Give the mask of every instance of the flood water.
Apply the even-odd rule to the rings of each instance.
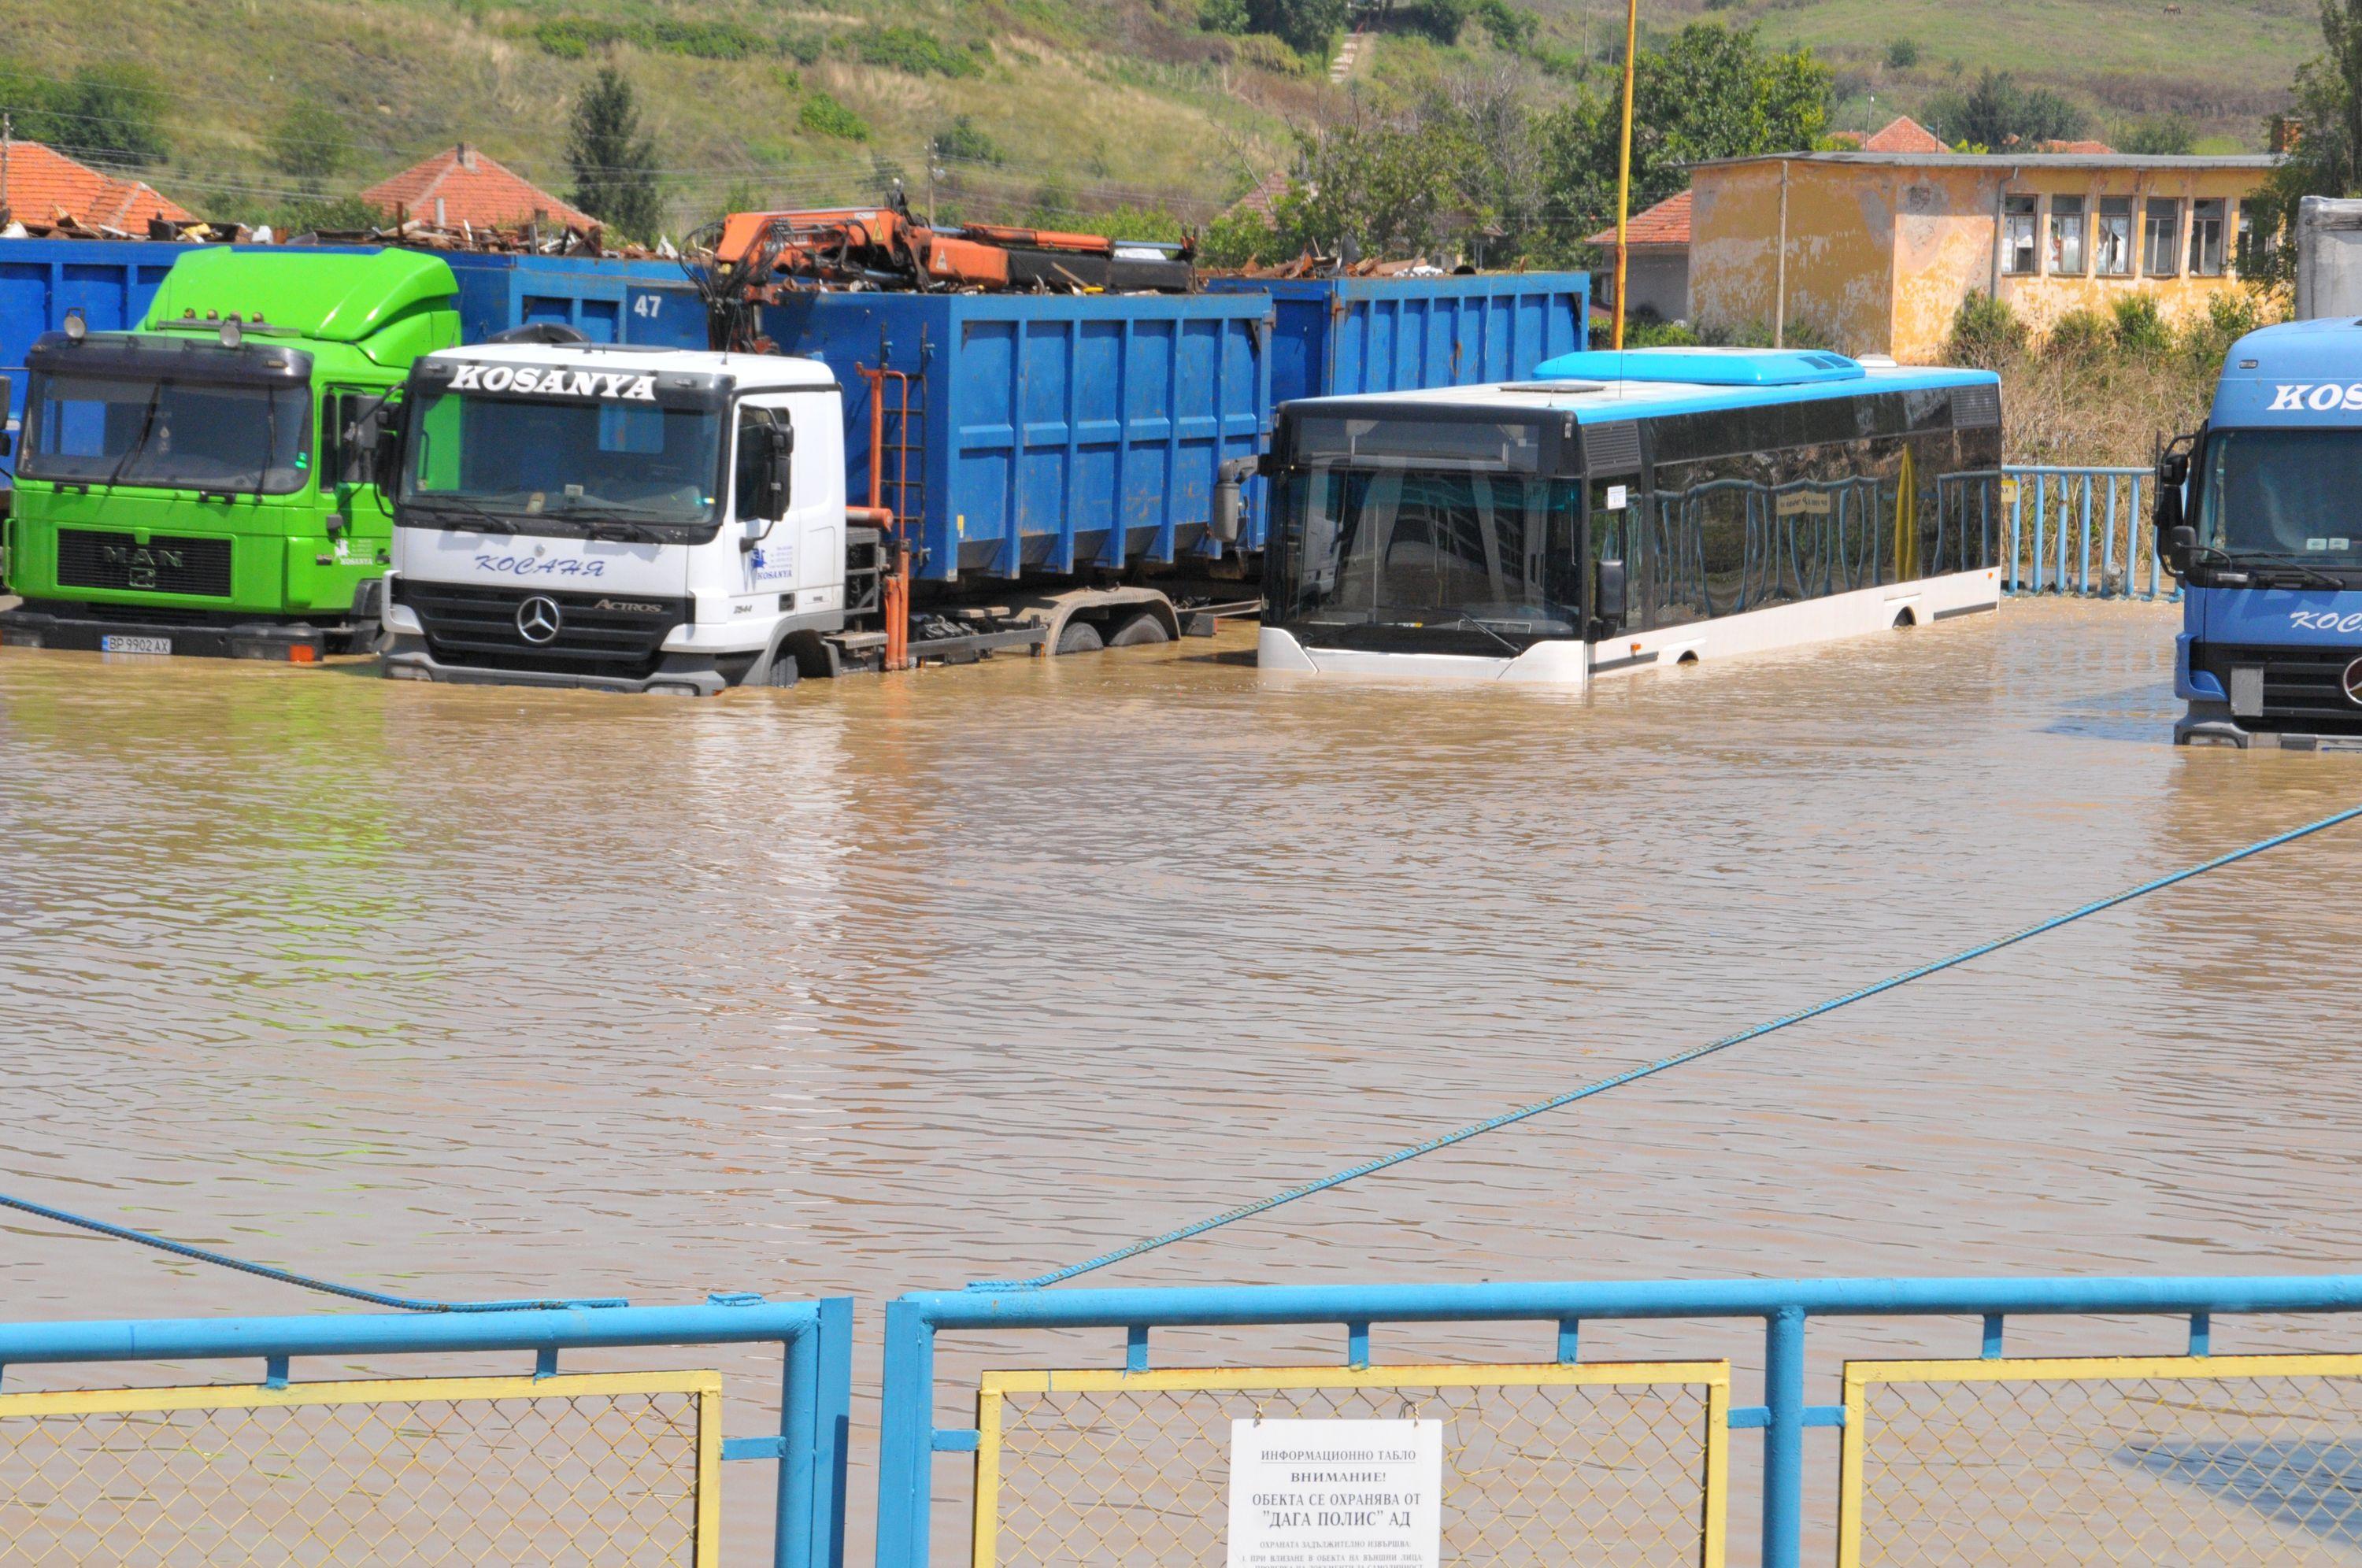
[[[359,667],[318,670],[0,651],[0,1030],[5,1189],[309,1272],[444,1298],[561,1292],[674,1303],[722,1289],[861,1297],[860,1422],[871,1422],[881,1304],[897,1291],[1033,1274],[1831,995],[2362,800],[2362,757],[2172,749],[2171,607],[2010,603],[2003,613],[1805,653],[1608,681],[1590,695],[1259,677],[1244,628],[1209,643],[682,701],[390,684]],[[2333,1272],[2362,1253],[2362,1025],[2348,1000],[2362,826],[2335,831],[1768,1039],[1094,1275],[1097,1284],[1904,1274]],[[0,1232],[0,1303],[14,1319],[330,1309],[322,1298],[13,1217]],[[856,1433],[852,1562],[866,1561],[869,1441]],[[1652,1353],[1672,1331],[1600,1330],[1598,1353]],[[731,1430],[757,1430],[776,1385],[750,1383]],[[1751,1329],[1713,1353],[1760,1352]]]

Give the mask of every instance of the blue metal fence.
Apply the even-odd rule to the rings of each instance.
[[[2140,468],[2019,466],[2005,468],[2007,537],[2003,561],[2004,591],[2014,595],[2053,593],[2083,597],[2155,599],[2178,597],[2179,590],[2158,558],[2149,517],[2155,475]]]
[[[1766,1568],[1797,1568],[1805,1531],[1806,1430],[1844,1427],[1869,1384],[2001,1389],[2006,1396],[2076,1379],[2086,1389],[2140,1384],[2200,1388],[2310,1378],[2307,1387],[2334,1386],[2345,1403],[2308,1426],[2292,1420],[2290,1403],[2255,1404],[2246,1428],[2235,1401],[2219,1410],[2223,1441],[2144,1438],[2122,1444],[2103,1478],[2214,1477],[2215,1494],[2140,1494],[2147,1515],[2128,1524],[2155,1543],[2254,1523],[2233,1508],[2283,1491],[2312,1496],[2362,1408],[2362,1356],[2212,1357],[2213,1326],[2227,1314],[2362,1312],[2362,1275],[2291,1278],[1865,1279],[944,1292],[908,1295],[889,1305],[877,1512],[877,1568],[922,1568],[928,1562],[934,1456],[998,1445],[998,1432],[936,1427],[936,1339],[945,1333],[990,1333],[1000,1349],[1019,1331],[1123,1329],[1122,1367],[1170,1401],[1170,1385],[1150,1372],[1150,1335],[1154,1329],[1330,1324],[1342,1331],[1347,1366],[1369,1366],[1376,1325],[1533,1321],[1551,1326],[1556,1361],[1575,1364],[1584,1323],[1637,1320],[1751,1320],[1764,1331],[1761,1402],[1727,1408],[1727,1429],[1761,1430],[1760,1546]],[[1851,1364],[1844,1384],[1846,1402],[1815,1404],[1807,1397],[1806,1331],[1817,1319],[1967,1318],[1983,1326],[1960,1362]],[[2032,1315],[2168,1315],[2186,1321],[2189,1356],[2030,1361],[2002,1359],[2006,1319]],[[2014,1416],[2026,1443],[2015,1469],[1983,1454],[1883,1453],[1875,1478],[1892,1478],[1905,1459],[1929,1475],[1944,1462],[1965,1461],[1945,1479],[1954,1496],[1984,1486],[2019,1486],[1992,1511],[2021,1529],[2043,1465],[2077,1445],[2041,1442],[2042,1415]],[[1848,1473],[1840,1478],[1840,1561],[1860,1561],[1865,1509],[1876,1525],[1882,1498],[1864,1495],[1862,1445],[1888,1440],[1859,1430],[1845,1434]],[[2362,1539],[2362,1501],[2329,1518],[2314,1507],[2304,1524],[2318,1537]],[[2094,1529],[2095,1506],[2085,1502],[2058,1529]],[[2204,1401],[2143,1397],[2144,1408],[2182,1411]],[[1087,1437],[1105,1442],[1107,1413],[1096,1406]],[[1915,1507],[1946,1487],[1930,1482],[1904,1501]],[[1107,1388],[1108,1374],[1072,1378],[1075,1388]],[[993,1533],[997,1521],[980,1508],[975,1529]],[[987,1377],[988,1397],[1010,1383],[999,1373]],[[1703,1556],[1717,1562],[1720,1545],[1709,1536]],[[1985,1422],[2007,1441],[2011,1420]],[[1032,1386],[1065,1387],[1054,1372]],[[2047,1494],[2054,1507],[2070,1493],[2061,1484]],[[995,1561],[988,1540],[976,1561]],[[1907,1430],[1882,1417],[1887,1435]]]
[[[690,1306],[0,1324],[0,1368],[50,1363],[108,1368],[189,1360],[259,1363],[259,1384],[0,1391],[0,1556],[37,1529],[65,1561],[102,1552],[110,1520],[147,1552],[206,1560],[203,1540],[268,1539],[273,1519],[290,1529],[289,1489],[358,1540],[389,1525],[374,1516],[356,1530],[353,1518],[396,1497],[394,1521],[433,1540],[463,1534],[515,1548],[518,1522],[501,1511],[535,1503],[490,1428],[515,1441],[519,1411],[539,1401],[566,1408],[566,1417],[532,1425],[546,1449],[571,1442],[544,1483],[560,1506],[535,1518],[558,1545],[549,1561],[646,1560],[581,1518],[587,1501],[626,1496],[674,1533],[659,1555],[708,1564],[720,1553],[719,1461],[775,1461],[773,1562],[780,1568],[840,1568],[853,1304],[849,1298],[785,1303],[736,1295]],[[559,1373],[562,1353],[765,1344],[781,1347],[782,1380],[777,1433],[729,1440],[720,1435],[722,1381],[712,1373]],[[437,1376],[384,1381],[300,1378],[304,1364],[324,1358],[432,1358]],[[656,1428],[667,1449],[616,1430],[659,1395],[675,1408]],[[321,1462],[328,1481],[306,1474],[305,1445],[339,1441],[343,1457]],[[448,1375],[456,1355],[520,1358],[510,1369],[468,1361],[469,1376]],[[170,1431],[174,1418],[208,1422],[209,1443]],[[72,1428],[72,1441],[48,1433],[31,1460],[27,1450],[44,1423]],[[308,1515],[300,1525],[314,1548],[325,1541]],[[616,1404],[628,1409],[600,1432],[601,1415]],[[178,1548],[149,1532],[193,1536]],[[329,1430],[337,1423],[369,1423],[366,1432]]]

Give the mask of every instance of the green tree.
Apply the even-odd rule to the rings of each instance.
[[[1706,160],[1810,149],[1827,125],[1833,94],[1834,73],[1807,49],[1776,52],[1764,47],[1755,28],[1733,29],[1715,22],[1693,22],[1659,50],[1644,49],[1635,57],[1631,208],[1637,212],[1678,192],[1689,182],[1685,166]],[[1584,92],[1575,102],[1546,116],[1536,128],[1541,190],[1553,247],[1563,254],[1614,221],[1620,138],[1620,97],[1616,92]]]
[[[1246,0],[1247,31],[1274,34],[1297,51],[1309,54],[1325,50],[1332,36],[1346,23],[1350,0]]]
[[[296,99],[272,127],[266,142],[271,168],[298,181],[304,189],[316,193],[327,181],[347,165],[351,149],[345,121],[334,109],[314,98]]]
[[[2251,281],[2284,285],[2292,281],[2296,257],[2292,233],[2300,202],[2306,195],[2342,197],[2362,194],[2362,0],[2323,0],[2321,17],[2325,52],[2297,72],[2292,91],[2304,130],[2300,141],[2255,196],[2243,203],[2243,210],[2255,217],[2256,254],[2242,258],[2241,272]]]
[[[1982,146],[1997,151],[2012,146],[2035,147],[2048,141],[2075,139],[2084,135],[2089,120],[2080,108],[2053,90],[2022,87],[2010,73],[1985,70],[1966,92],[1949,91],[1937,94],[1926,106],[1926,116],[1941,136],[1953,143]]]
[[[619,233],[642,239],[653,237],[660,218],[655,140],[641,131],[640,113],[631,83],[613,66],[604,67],[583,87],[574,105],[566,154],[575,176],[572,204]]]
[[[2169,115],[2161,117],[2144,120],[2125,127],[2115,138],[2120,151],[2139,155],[2185,155],[2191,152],[2196,138],[2195,128],[2190,120],[2179,115]]]
[[[160,161],[170,150],[160,119],[160,90],[148,72],[133,65],[87,65],[61,83],[0,62],[0,106],[11,115],[17,138],[43,143],[72,156],[117,164],[138,165]]]

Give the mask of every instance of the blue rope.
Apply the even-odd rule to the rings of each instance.
[[[436,1313],[474,1313],[573,1308],[616,1308],[629,1305],[624,1298],[530,1299],[466,1302],[448,1302],[397,1297],[270,1267],[0,1193],[0,1205],[60,1223],[152,1247],[181,1256],[307,1289],[400,1310]]]
[[[973,1282],[971,1290],[1022,1290],[1052,1286],[1236,1222],[1432,1153],[1734,1047],[2022,943],[2072,922],[2360,817],[2360,805],[2043,921],[2024,929],[1717,1040],[1593,1082],[1544,1100],[1513,1110],[1211,1217],[1030,1279]]]

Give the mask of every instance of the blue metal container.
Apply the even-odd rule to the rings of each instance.
[[[848,496],[858,503],[869,494],[873,388],[862,370],[883,369],[909,377],[886,382],[881,500],[918,523],[911,538],[924,551],[914,575],[944,582],[966,573],[1011,579],[1029,569],[1054,574],[1220,554],[1205,532],[1220,463],[1259,452],[1270,429],[1269,300],[1262,294],[1073,296],[844,293],[799,294],[765,311],[764,328],[782,351],[826,361],[845,389]],[[1248,484],[1240,550],[1260,549],[1263,529],[1259,480]]]
[[[1275,404],[1303,397],[1384,392],[1522,379],[1545,359],[1586,348],[1590,280],[1582,272],[1499,273],[1424,277],[1276,280],[1218,277],[1204,282],[1209,293],[1269,295],[1276,315],[1271,379]]]
[[[30,346],[42,333],[62,329],[66,311],[78,308],[93,331],[120,330],[138,325],[174,259],[195,246],[174,243],[20,238],[0,240],[0,375],[7,381],[6,425],[13,432],[23,411],[26,392],[26,363]],[[13,470],[13,459],[0,459],[0,477]]]
[[[677,262],[439,251],[458,279],[464,339],[473,343],[516,326],[554,322],[576,327],[593,342],[703,349],[708,346],[705,308]]]

